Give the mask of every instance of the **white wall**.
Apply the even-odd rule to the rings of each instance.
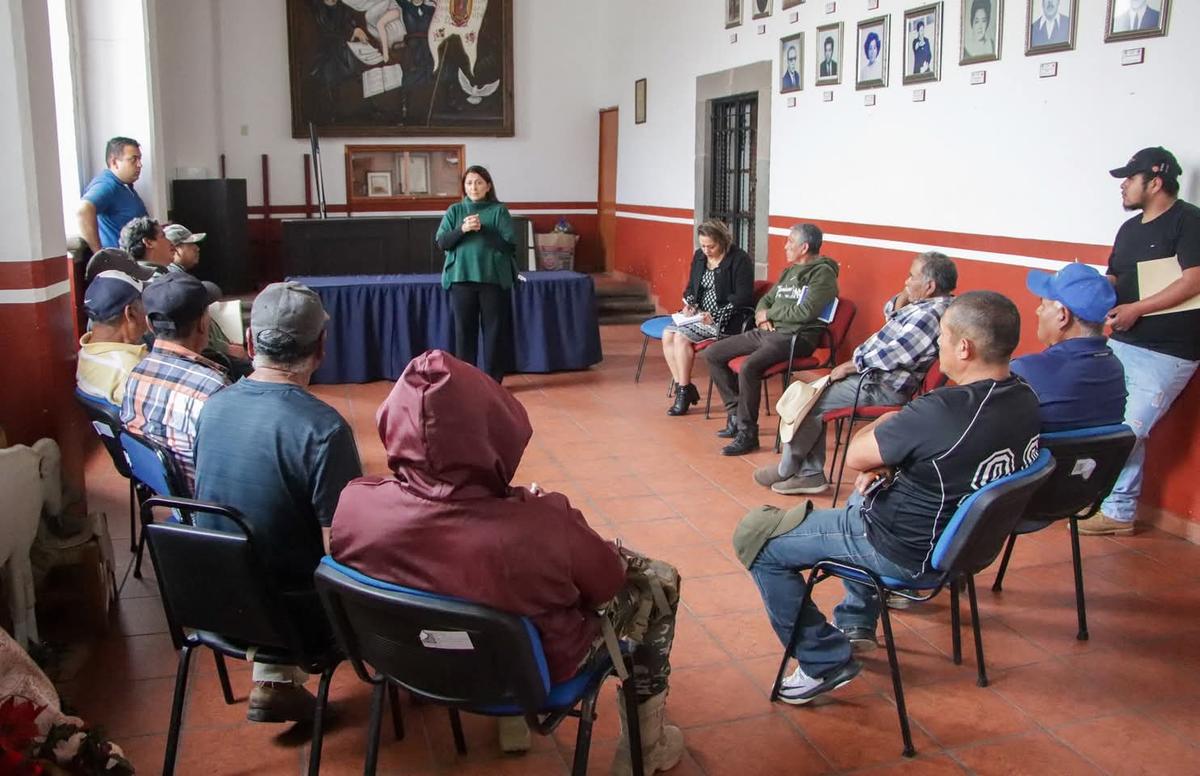
[[[216,176],[218,154],[226,153],[228,177],[246,177],[250,204],[261,204],[261,154],[270,154],[270,195],[272,204],[303,204],[303,154],[308,151],[308,139],[292,139],[285,0],[155,0],[165,167],[169,172],[184,167],[206,167]],[[327,202],[344,203],[344,147],[345,143],[465,142],[467,162],[489,166],[502,198],[512,201],[592,201],[596,198],[598,152],[596,82],[614,53],[602,48],[594,31],[602,3],[586,0],[514,0],[515,137],[509,138],[422,139],[418,138],[321,138]]]
[[[771,100],[772,129],[770,213],[834,220],[1106,244],[1123,217],[1116,183],[1105,170],[1121,165],[1137,148],[1161,144],[1175,152],[1187,174],[1183,194],[1194,202],[1200,192],[1200,104],[1194,80],[1200,69],[1200,2],[1172,2],[1169,37],[1104,44],[1105,2],[1081,0],[1076,50],[1032,57],[1024,56],[1025,2],[1006,1],[1001,61],[979,65],[958,66],[960,0],[944,0],[944,25],[948,33],[941,82],[901,86],[901,22],[904,9],[919,4],[912,0],[882,0],[879,11],[866,11],[866,0],[841,0],[835,14],[824,14],[825,2],[813,0],[784,13],[778,0],[761,36],[747,9],[733,45],[724,26],[724,0],[615,0],[603,4],[602,37],[609,42],[598,92],[599,102],[621,104],[618,199],[622,203],[692,208],[694,184],[695,76],[765,59],[777,62],[779,38],[804,31],[804,86],[792,109],[778,93]],[[816,26],[842,20],[847,51],[853,47],[857,20],[890,13],[892,38],[889,87],[875,90],[877,105],[867,108],[848,67],[837,87],[814,88]],[[633,125],[633,81],[648,78],[648,123]],[[1145,46],[1146,64],[1121,67],[1122,49]],[[1038,66],[1047,60],[1060,63],[1057,78],[1038,79]],[[970,72],[987,70],[987,84],[970,86]],[[910,101],[915,87],[927,90],[924,104]],[[821,101],[825,88],[835,93],[831,104]],[[800,15],[796,25],[787,21],[793,9]]]

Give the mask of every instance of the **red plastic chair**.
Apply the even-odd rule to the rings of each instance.
[[[811,355],[803,357],[794,357],[797,336],[793,335],[791,342],[791,358],[772,365],[763,372],[763,383],[764,401],[767,416],[771,415],[768,386],[769,378],[779,374],[782,380],[781,391],[786,390],[795,372],[826,368],[831,368],[836,365],[836,354],[847,337],[850,326],[856,314],[856,304],[844,298],[839,298],[837,310],[830,325],[822,331],[818,346]],[[729,367],[737,375],[748,356],[739,356],[729,361]],[[706,406],[705,417],[710,418],[713,383],[710,376]]]
[[[832,506],[836,506],[846,464],[846,454],[855,423],[872,421],[888,413],[902,409],[904,405],[858,405],[858,392],[856,392],[854,405],[828,411],[821,416],[825,423],[833,422],[835,430],[835,447],[829,470],[831,481],[840,450],[842,458],[836,480]],[[943,386],[948,382],[948,378],[940,369],[940,362],[935,359],[932,363],[912,398],[931,392]],[[872,369],[863,374],[859,387],[874,374],[877,370]]]

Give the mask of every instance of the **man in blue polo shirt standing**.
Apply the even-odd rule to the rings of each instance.
[[[142,154],[137,141],[127,137],[115,137],[107,142],[105,154],[107,168],[92,179],[84,189],[77,211],[79,233],[94,252],[104,248],[117,248],[121,228],[132,219],[148,215],[146,207],[132,185],[140,176],[142,165]]]
[[[1034,270],[1027,275],[1027,288],[1042,299],[1036,311],[1038,340],[1047,347],[1044,351],[1014,359],[1010,367],[1011,371],[1029,383],[1037,395],[1043,432],[1051,432],[1116,424],[1124,421],[1126,396],[1125,373],[1121,362],[1109,347],[1103,332],[1105,317],[1116,302],[1116,292],[1105,277],[1088,265],[1072,262],[1055,274]]]

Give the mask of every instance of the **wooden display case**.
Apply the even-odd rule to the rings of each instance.
[[[348,211],[403,209],[426,206],[433,210],[445,208],[462,197],[461,182],[466,165],[464,145],[430,145],[389,144],[385,145],[346,145],[345,150],[345,165]]]

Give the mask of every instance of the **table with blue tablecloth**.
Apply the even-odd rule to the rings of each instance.
[[[398,378],[411,359],[432,347],[452,352],[454,326],[449,295],[436,274],[403,275],[299,276],[288,278],[309,286],[319,295],[330,318],[324,361],[312,379],[318,383],[355,383]],[[527,272],[513,290],[513,319],[517,372],[546,372],[584,369],[602,360],[594,283],[589,275],[565,271]]]

